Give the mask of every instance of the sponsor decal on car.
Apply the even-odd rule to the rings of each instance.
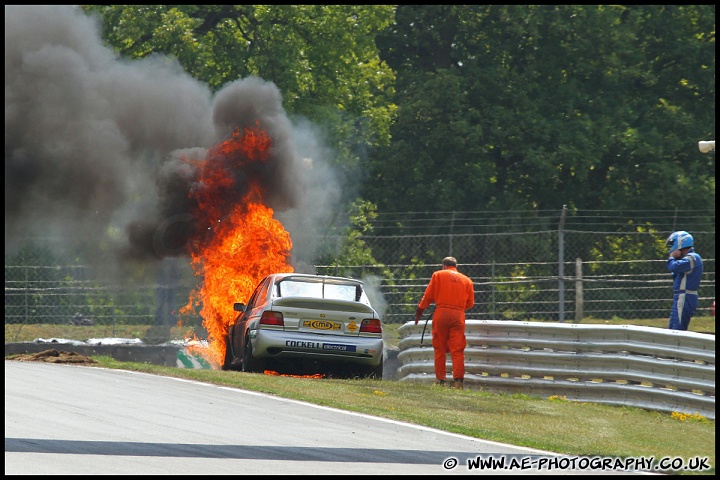
[[[353,332],[359,328],[357,324],[353,321],[351,321],[347,326],[346,328],[351,332]]]
[[[347,351],[352,352],[356,351],[356,346],[352,345],[334,344],[323,344],[323,350],[324,350]]]
[[[321,320],[304,320],[302,324],[304,328],[307,328],[319,330],[341,330],[341,323]]]
[[[297,348],[310,349],[339,351],[354,352],[356,351],[356,346],[352,345],[328,343],[304,341],[286,340],[285,343],[286,347]]]
[[[287,340],[285,343],[286,346],[294,348],[318,349],[322,348],[322,342],[299,341],[291,340]]]

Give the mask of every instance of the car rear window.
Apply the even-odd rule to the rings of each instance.
[[[353,301],[359,301],[359,296],[362,292],[358,285],[350,285],[310,282],[294,280],[281,280],[278,284],[278,295],[282,297],[291,296],[298,296],[314,298],[322,298]]]

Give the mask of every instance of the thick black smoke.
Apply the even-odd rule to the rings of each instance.
[[[259,185],[263,194],[263,202],[274,209],[283,211],[298,208],[307,189],[307,168],[294,147],[292,126],[281,106],[282,99],[279,90],[271,83],[253,77],[229,84],[215,96],[212,107],[214,124],[220,138],[229,139],[236,130],[241,133],[250,130],[260,131],[271,139],[266,158],[259,159],[245,156],[238,150],[227,151],[219,148],[174,150],[156,175],[159,214],[146,220],[132,222],[129,226],[130,250],[126,251],[127,255],[136,257],[150,255],[161,257],[187,253],[186,245],[196,246],[206,243],[213,232],[213,225],[231,213],[234,206],[244,201],[251,185]],[[219,218],[197,218],[197,197],[210,198]],[[229,181],[221,184],[204,181],[200,173],[210,171]]]
[[[120,254],[126,258],[152,260],[184,254],[186,241],[198,232],[192,214],[195,206],[190,192],[203,188],[192,160],[204,161],[210,148],[229,137],[234,129],[258,124],[269,133],[273,145],[263,167],[232,171],[238,200],[251,180],[262,183],[266,203],[286,219],[291,236],[326,222],[332,214],[325,208],[338,205],[338,188],[331,172],[321,166],[323,151],[315,137],[304,135],[308,130],[290,122],[283,109],[281,94],[273,84],[254,77],[235,81],[213,95],[208,88],[185,73],[175,61],[161,55],[137,61],[122,60],[101,42],[97,20],[87,17],[80,9],[70,6],[5,6],[5,235],[6,255],[33,238],[60,240],[65,246],[85,248],[88,255]]]

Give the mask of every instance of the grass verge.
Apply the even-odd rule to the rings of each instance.
[[[118,362],[109,357],[94,357],[100,367],[124,369],[193,380],[266,393],[326,406],[417,424],[473,437],[571,455],[611,457],[653,457],[658,460],[664,457],[690,459],[707,457],[712,469],[702,472],[683,471],[666,473],[689,474],[715,474],[715,422],[698,415],[667,414],[630,407],[620,407],[589,403],[570,402],[557,397],[544,399],[522,395],[495,394],[476,390],[461,391],[413,382],[396,381],[324,379],[268,375],[229,371],[178,369],[147,364]]]
[[[5,324],[5,343],[31,342],[39,338],[59,338],[83,341],[92,338],[137,338],[144,339],[148,337],[153,327],[148,325],[94,325],[82,326],[63,324],[58,325],[48,324]],[[660,328],[667,328],[668,319],[627,320],[619,318],[614,318],[609,320],[586,318],[580,324],[629,325],[645,326]],[[690,331],[715,334],[715,316],[693,318],[690,324]],[[398,328],[403,324],[384,324],[384,338],[388,346],[397,346],[399,342]],[[192,329],[187,327],[170,327],[166,332],[169,338],[180,339],[191,337],[196,332]]]
[[[653,457],[657,460],[665,457],[685,459],[708,458],[711,470],[667,472],[686,475],[715,473],[715,422],[697,415],[669,414],[635,408],[565,401],[561,398],[542,399],[525,395],[503,395],[474,390],[457,391],[413,382],[364,380],[316,379],[266,375],[227,371],[181,369],[141,363],[119,362],[109,357],[94,357],[100,367],[139,371],[261,392],[301,401],[403,421],[483,439],[571,455],[614,457]],[[116,326],[111,332],[107,326],[29,325],[5,325],[6,342],[32,341],[37,338],[67,338],[81,340],[92,338],[119,337],[144,338],[149,326]],[[620,325],[629,324],[667,328],[667,319],[659,319],[630,322],[622,319],[602,320],[584,319],[583,324],[591,323]],[[696,317],[691,322],[691,331],[714,334],[714,317]],[[385,338],[388,345],[397,345],[399,324],[385,325]],[[183,329],[172,329],[172,338],[182,338],[187,332]]]

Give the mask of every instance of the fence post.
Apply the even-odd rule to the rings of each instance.
[[[451,222],[449,232],[449,251],[448,256],[453,256],[453,231],[454,227],[455,211],[453,211],[452,214],[451,218]]]
[[[111,306],[111,310],[112,316],[111,314],[112,328],[112,337],[116,337],[116,310],[115,306],[117,303],[118,294],[116,288],[112,288],[110,291],[112,292],[113,298]]]
[[[566,205],[563,205],[560,221],[558,227],[558,262],[559,302],[559,321],[564,322],[565,313],[564,308],[564,234],[563,230],[567,209]]]
[[[576,270],[575,274],[576,278],[575,287],[576,304],[575,309],[575,322],[580,323],[583,318],[583,306],[584,302],[583,295],[582,272],[582,260],[578,257],[576,260]]]
[[[28,281],[29,281],[28,276],[28,266],[24,264],[24,281],[25,279],[24,286],[24,319],[23,324],[29,324],[29,309],[28,292],[29,288]]]
[[[495,299],[496,286],[495,283],[495,260],[493,260],[491,266],[491,315],[490,319],[495,319],[495,306],[496,308]]]

